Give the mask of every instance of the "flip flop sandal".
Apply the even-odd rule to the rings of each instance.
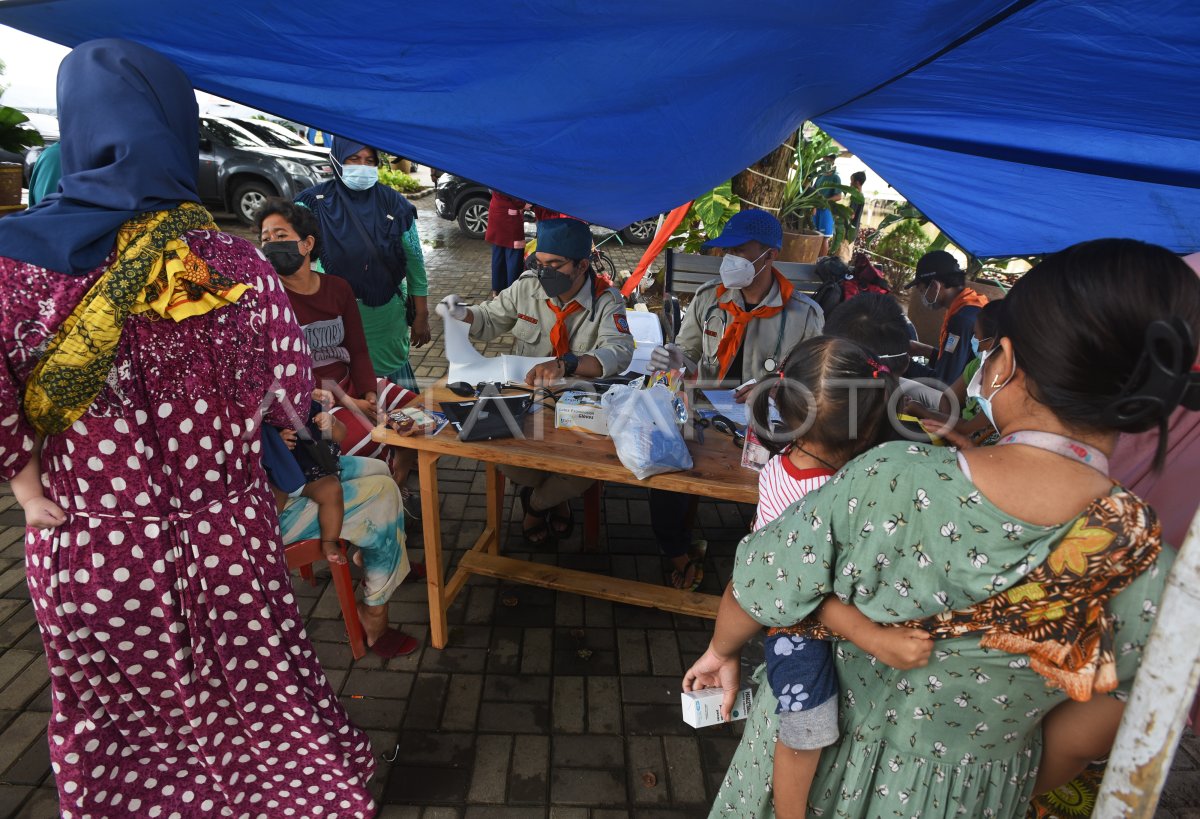
[[[704,574],[702,566],[703,558],[692,558],[685,566],[682,571],[678,569],[673,570],[670,575],[668,585],[677,589],[694,592],[697,591],[703,580]],[[690,586],[684,585],[686,576],[689,569],[693,569],[693,581]]]
[[[568,515],[564,518],[553,514],[554,508],[546,515],[551,529],[555,537],[560,540],[565,540],[569,538],[573,532],[575,527],[575,522],[573,512],[568,502]]]
[[[380,638],[367,648],[382,658],[388,659],[408,655],[414,652],[419,646],[418,640],[398,630],[389,627]]]
[[[539,523],[529,528],[522,527],[522,536],[524,544],[529,547],[538,547],[547,545],[553,542],[556,534],[547,521],[549,510],[543,511],[534,510],[531,504],[532,487],[523,487],[518,494],[522,506],[522,510],[525,515],[539,518]]]

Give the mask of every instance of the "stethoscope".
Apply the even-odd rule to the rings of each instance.
[[[781,361],[782,345],[786,330],[787,310],[785,304],[785,309],[780,312],[781,317],[776,346],[773,355],[766,358],[763,363],[763,367],[768,374],[776,371]],[[714,311],[716,311],[721,322],[721,330],[716,335],[719,340],[723,335],[728,323],[728,313],[720,308],[720,302],[716,302],[708,308],[702,326],[703,331],[707,334]],[[705,357],[710,362],[715,360],[715,355]]]

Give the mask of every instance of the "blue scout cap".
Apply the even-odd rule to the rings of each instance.
[[[730,248],[739,246],[749,241],[758,241],[764,245],[778,249],[782,247],[783,232],[780,222],[767,211],[756,209],[739,212],[729,219],[720,235],[703,243],[704,247]]]
[[[558,255],[574,260],[589,259],[592,250],[593,240],[589,226],[584,222],[571,218],[555,218],[538,222],[536,251]]]

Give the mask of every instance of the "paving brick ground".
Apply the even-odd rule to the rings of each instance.
[[[406,658],[351,660],[332,587],[319,574],[317,587],[296,581],[299,606],[324,667],[354,720],[369,732],[381,762],[374,786],[384,819],[670,819],[703,816],[737,742],[737,728],[691,729],[679,720],[679,683],[684,667],[706,647],[710,625],[704,621],[478,578],[472,580],[450,611],[450,646],[441,652],[426,646]],[[0,488],[0,815],[36,818],[58,816],[45,736],[49,705],[46,667],[24,581],[21,513],[5,485]],[[577,535],[554,551],[527,555],[514,528],[509,554],[659,583],[664,571],[648,529],[645,494],[631,487],[606,487],[601,549],[584,552]],[[435,217],[427,198],[418,202],[433,302],[450,291],[476,301],[488,293],[489,248]],[[444,541],[456,560],[483,528],[482,473],[473,462],[444,459],[439,466]],[[728,576],[733,548],[748,526],[750,509],[729,503],[703,502],[697,524],[710,544],[704,590],[716,593]],[[1168,819],[1200,819],[1200,742],[1189,736],[1178,753],[1158,816]],[[429,630],[424,588],[404,585],[391,604],[391,620],[424,640]],[[434,344],[413,356],[417,375],[434,380],[443,373],[439,322],[434,321]],[[632,267],[640,251],[618,248],[611,252],[618,267]],[[420,555],[420,528],[413,524],[410,547]],[[502,340],[490,346],[496,353],[507,348]]]

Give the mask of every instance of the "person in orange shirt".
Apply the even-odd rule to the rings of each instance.
[[[913,355],[925,355],[930,358],[933,376],[944,384],[951,385],[958,380],[966,366],[974,357],[970,342],[979,310],[988,303],[988,298],[965,285],[965,273],[951,254],[941,249],[924,254],[917,263],[915,279],[903,289],[918,288],[923,303],[932,309],[945,309],[946,313],[940,330],[938,348],[918,342],[912,342],[911,346]]]

